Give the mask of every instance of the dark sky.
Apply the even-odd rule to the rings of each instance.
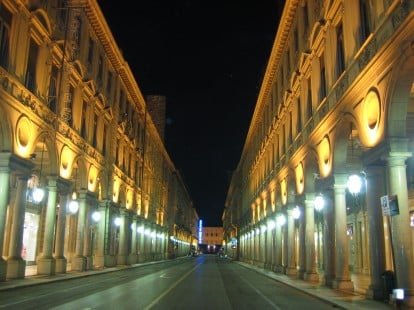
[[[284,1],[270,0],[215,0],[211,1],[185,0],[139,0],[132,6],[125,1],[99,1],[100,5],[114,37],[133,73],[143,96],[157,94],[166,96],[167,103],[165,141],[167,151],[184,180],[199,217],[204,220],[204,226],[222,226],[221,218],[232,171],[237,167],[254,109],[282,10]]]

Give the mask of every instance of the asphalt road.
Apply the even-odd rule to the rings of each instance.
[[[236,309],[305,309],[332,309],[334,306],[316,298],[233,262],[213,255],[203,255],[199,257],[170,261],[86,277],[28,287],[17,288],[9,291],[0,292],[0,309],[7,309],[141,309],[145,310],[154,309],[215,309],[219,310]]]

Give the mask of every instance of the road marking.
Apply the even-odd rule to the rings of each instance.
[[[202,264],[200,263],[190,270],[179,279],[171,286],[165,291],[161,294],[153,301],[146,307],[145,306],[144,310],[148,310],[150,309],[157,303],[181,282],[200,265]]]
[[[275,304],[269,299],[264,295],[255,287],[249,282],[245,279],[241,277],[240,277],[243,281],[244,282],[250,287],[265,300],[276,309],[279,310],[281,310],[282,309]]]

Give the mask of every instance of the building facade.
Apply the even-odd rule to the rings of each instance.
[[[216,253],[222,248],[223,240],[223,227],[213,226],[207,226],[202,228],[202,236],[200,240],[199,241],[200,249],[205,253]]]
[[[198,219],[185,185],[165,149],[163,137],[151,117],[156,111],[149,112],[145,101],[129,67],[122,55],[96,0],[65,1],[61,0],[40,1],[2,0],[0,6],[0,249],[0,281],[15,278],[24,278],[26,265],[37,265],[38,274],[52,275],[65,272],[69,269],[82,271],[89,269],[157,260],[187,254],[189,244],[194,236],[191,231]],[[150,100],[155,101],[165,98],[152,96]]]
[[[243,261],[309,281],[318,281],[333,288],[354,290],[351,273],[369,275],[370,281],[369,298],[384,299],[382,274],[386,271],[393,271],[396,287],[405,290],[404,305],[414,307],[414,272],[410,271],[414,263],[413,242],[414,236],[414,160],[412,155],[414,144],[413,112],[414,52],[414,2],[386,0],[373,1],[357,0],[344,1],[336,0],[325,1],[287,0],[284,8],[241,157],[228,191],[223,216],[226,243],[236,236],[238,242],[236,255]],[[349,187],[353,178],[359,181],[357,189]]]

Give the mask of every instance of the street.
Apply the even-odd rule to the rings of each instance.
[[[35,286],[18,288],[12,290],[0,292],[0,308],[5,309],[179,309],[296,309],[305,308],[309,309],[330,309],[334,306],[231,261],[214,255],[203,255],[198,257],[170,261],[107,273],[97,273],[96,275],[52,283],[47,283]]]

